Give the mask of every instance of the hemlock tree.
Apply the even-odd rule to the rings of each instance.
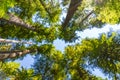
[[[108,34],[102,34],[99,38],[95,38],[90,39],[88,38],[84,39],[81,43],[78,43],[74,45],[70,45],[66,47],[63,53],[60,51],[55,49],[53,45],[54,40],[58,39],[63,40],[70,43],[74,42],[80,37],[75,33],[78,31],[82,31],[86,29],[95,27],[100,28],[107,24],[120,24],[120,5],[119,0],[62,0],[7,0],[2,0],[0,3],[0,14],[1,12],[0,19],[0,62],[1,60],[0,67],[1,65],[0,74],[0,79],[23,80],[45,80],[43,79],[50,80],[63,80],[67,79],[74,80],[103,80],[103,79],[94,75],[88,70],[86,68],[97,68],[101,69],[103,73],[108,74],[112,79],[117,80],[119,79],[120,71],[119,69],[120,65],[120,37],[118,33],[112,32]],[[9,61],[13,61],[17,59],[22,58],[26,56],[26,54],[35,55],[35,61],[31,69],[20,68],[19,64]]]

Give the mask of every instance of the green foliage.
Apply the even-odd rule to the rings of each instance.
[[[15,0],[1,0],[0,3],[0,14],[1,12],[0,18],[4,16],[9,8],[12,7],[14,7],[15,3],[16,3]]]
[[[18,63],[12,62],[8,62],[6,63],[0,62],[0,68],[1,66],[0,70],[1,76],[0,74],[0,79],[4,80],[8,79],[13,80],[17,80],[15,79],[20,80],[32,80],[30,79],[35,80],[41,79],[40,78],[40,76],[34,75],[34,70],[32,69],[26,69],[22,67],[23,68],[19,68],[20,66],[20,64]]]
[[[115,37],[115,33],[113,33],[109,36],[104,35],[106,34],[101,35],[99,39],[89,39],[83,40],[82,44],[80,44],[84,46],[85,47],[86,45],[86,50],[87,52],[86,57],[88,61],[89,65],[93,65],[93,67],[99,67],[103,72],[112,76],[111,74],[117,74],[119,69],[117,68],[117,64],[119,61],[119,51],[118,49],[120,48],[119,43],[116,42]],[[85,44],[86,43],[88,44]]]
[[[119,0],[108,0],[104,6],[100,8],[95,9],[98,11],[99,9],[99,14],[97,18],[100,20],[102,20],[102,22],[104,22],[112,24],[116,24],[120,22],[119,20],[120,16],[118,15],[120,15],[119,10],[120,12],[120,5]],[[109,15],[109,16],[108,17],[108,15]]]
[[[55,48],[52,43],[58,38],[71,43],[76,41],[79,37],[76,33],[76,31],[82,31],[88,28],[96,27],[99,28],[103,27],[106,24],[119,24],[120,22],[120,5],[119,0],[105,0],[107,1],[99,0],[83,0],[80,4],[76,11],[74,9],[77,4],[73,5],[71,9],[69,14],[71,15],[71,11],[75,11],[74,15],[70,17],[72,17],[69,21],[67,26],[64,28],[62,27],[62,23],[64,23],[64,19],[61,21],[66,11],[65,10],[69,9],[69,4],[74,0],[60,0],[62,1],[56,0],[1,0],[0,3],[0,37],[2,38],[15,40],[26,41],[30,41],[34,43],[32,44],[16,43],[11,42],[9,43],[0,44],[0,58],[4,57],[6,55],[1,52],[4,52],[8,54],[11,53],[12,55],[11,51],[15,51],[19,50],[20,51],[29,50],[32,55],[35,55],[35,61],[32,68],[31,69],[19,68],[20,64],[8,61],[13,59],[8,60],[4,63],[0,63],[1,68],[0,69],[0,74],[4,75],[0,75],[0,79],[2,78],[3,80],[9,78],[7,79],[14,80],[44,80],[42,79],[51,80],[64,80],[68,79],[75,80],[103,80],[102,78],[94,76],[90,71],[86,70],[86,68],[88,68],[92,66],[92,68],[97,68],[101,69],[103,73],[108,74],[114,79],[117,80],[118,74],[120,74],[120,62],[119,64],[120,58],[120,54],[119,56],[120,50],[120,35],[116,33],[103,34],[98,38],[91,38],[93,39],[87,38],[82,40],[81,43],[78,43],[74,45],[70,45],[66,47],[63,53]],[[12,14],[13,16],[9,16],[8,12]],[[20,56],[23,55],[22,51],[20,55]],[[23,57],[26,55],[22,56]],[[8,58],[10,57],[9,55]],[[85,66],[87,65],[88,67]]]
[[[2,44],[1,42],[0,47],[0,51],[10,51],[11,47],[11,45],[7,44],[2,43],[4,44]]]
[[[30,79],[34,80],[32,79],[37,80],[37,77],[35,76],[33,76],[34,71],[31,69],[24,69],[22,66],[21,70],[19,69],[18,68],[13,77],[13,80],[17,80],[15,79],[20,80],[32,80]],[[17,74],[16,75],[16,73],[17,73]]]
[[[13,75],[16,70],[17,72],[17,70],[20,66],[20,64],[19,63],[11,62],[5,62],[7,63],[0,62],[0,72],[3,73],[0,77],[3,75],[4,75],[4,79],[3,80],[11,77],[11,75]]]

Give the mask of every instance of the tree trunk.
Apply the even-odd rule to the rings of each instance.
[[[15,50],[17,51],[0,51],[0,60],[3,60],[8,58],[12,58],[19,57],[32,52],[35,52],[35,50],[25,50],[21,51]]]
[[[27,42],[15,40],[4,39],[0,39],[0,43],[19,43],[30,44],[34,44],[31,42]]]
[[[79,5],[81,4],[82,0],[71,0],[68,10],[67,15],[63,24],[62,25],[63,28],[65,29],[71,19],[76,11]]]

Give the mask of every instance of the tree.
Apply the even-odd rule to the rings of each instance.
[[[54,48],[53,44],[54,40],[58,38],[67,42],[71,43],[76,41],[80,37],[75,33],[78,31],[82,31],[86,29],[95,27],[100,28],[107,24],[120,24],[120,18],[119,14],[120,8],[119,0],[90,0],[60,0],[62,1],[56,0],[2,0],[0,3],[0,14],[1,12],[0,19],[0,60],[4,66],[6,63],[8,68],[1,68],[1,73],[5,74],[0,78],[9,78],[14,80],[33,79],[37,80],[46,79],[56,79],[65,80],[63,79],[82,80],[84,79],[89,80],[102,80],[102,79],[94,75],[88,70],[85,68],[93,67],[93,68],[97,67],[101,69],[105,74],[109,74],[113,79],[117,80],[119,73],[120,75],[119,64],[120,59],[119,50],[120,45],[119,40],[119,34],[112,33],[107,35],[103,34],[98,38],[94,39],[90,39],[86,38],[80,44],[70,45],[66,47],[64,52],[59,51]],[[18,67],[17,64],[13,63],[9,64],[9,61],[13,61],[19,58],[23,58],[26,54],[35,55],[35,61],[33,65],[32,69],[27,69]],[[11,65],[15,65],[17,66],[13,71],[8,69],[12,69]],[[67,12],[65,17],[61,14],[65,14],[65,9]],[[89,63],[89,65],[86,64]]]

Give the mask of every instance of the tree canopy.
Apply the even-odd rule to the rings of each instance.
[[[4,80],[8,79],[13,80],[107,80],[92,74],[90,69],[98,68],[105,74],[110,76],[114,80],[119,80],[120,78],[120,34],[117,32],[111,31],[106,34],[102,34],[97,38],[88,38],[82,39],[80,43],[75,43],[80,37],[82,35],[77,35],[77,33],[87,29],[92,29],[93,27],[100,28],[104,27],[105,25],[110,24],[114,25],[120,23],[120,0],[1,0],[0,3],[0,60],[0,79]],[[20,67],[20,63],[13,62],[18,59],[23,59],[27,54],[34,55],[34,62],[30,69],[27,69],[23,67]],[[56,39],[62,40],[68,43],[74,43],[73,45],[69,45],[65,48],[63,52],[56,49],[53,43]]]

